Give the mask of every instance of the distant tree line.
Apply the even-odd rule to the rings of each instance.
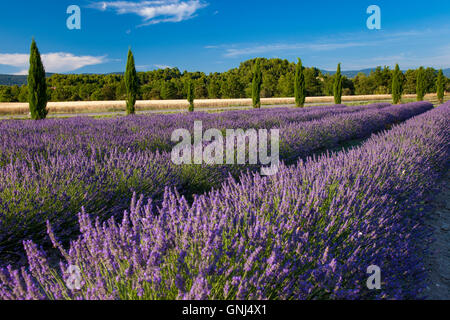
[[[188,89],[194,88],[194,95],[196,99],[209,98],[252,98],[254,69],[256,58],[242,63],[239,67],[223,73],[212,73],[208,75],[202,72],[182,72],[176,68],[136,73],[139,85],[136,94],[136,100],[183,99],[188,99]],[[70,75],[55,74],[47,79],[47,95],[48,101],[127,100],[127,89],[124,75],[117,74],[101,75],[86,74]],[[259,58],[262,77],[260,92],[261,97],[296,97],[295,90],[297,64],[287,60]],[[394,78],[395,71],[387,67],[378,67],[368,75],[361,73],[351,79],[343,75],[341,79],[342,95],[392,94],[392,82]],[[336,76],[322,73],[318,68],[301,66],[302,75],[298,74],[304,83],[306,96],[333,96],[336,83]],[[29,97],[27,85],[20,86],[0,86],[0,102],[27,102]],[[398,83],[403,89],[403,94],[416,94],[419,69],[397,73]],[[437,93],[437,85],[438,71],[432,68],[423,68],[423,75],[419,79],[423,84],[425,93]],[[445,91],[450,91],[450,78],[443,77]],[[303,89],[296,93],[302,95]],[[302,97],[298,102],[301,106]]]

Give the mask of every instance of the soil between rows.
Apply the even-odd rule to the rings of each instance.
[[[425,260],[428,275],[429,285],[427,288],[426,299],[435,300],[450,300],[450,170],[447,169],[437,188],[438,192],[433,198],[431,204],[433,208],[430,214],[427,218],[426,225],[432,228],[434,241],[431,244],[431,249]]]

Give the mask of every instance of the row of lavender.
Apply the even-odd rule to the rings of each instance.
[[[18,158],[32,161],[29,156],[38,154],[49,155],[71,153],[79,151],[90,153],[94,149],[96,153],[107,152],[116,148],[120,151],[168,151],[172,149],[171,135],[174,130],[181,128],[192,130],[194,121],[202,121],[204,129],[215,128],[220,129],[279,128],[289,124],[323,119],[325,117],[354,113],[366,110],[374,110],[386,108],[391,104],[379,103],[365,106],[349,107],[341,105],[292,109],[293,108],[283,108],[243,111],[231,111],[218,114],[199,112],[189,114],[155,115],[139,117],[95,120],[87,118],[61,119],[53,119],[38,123],[18,121],[1,121],[0,126],[0,164],[11,162]]]
[[[172,164],[168,153],[153,153],[146,150],[120,150],[125,138],[112,135],[103,122],[98,123],[87,120],[72,123],[69,131],[64,122],[45,122],[32,125],[24,123],[26,135],[18,139],[15,153],[20,159],[12,160],[0,167],[0,252],[16,251],[23,239],[32,239],[40,243],[44,233],[46,220],[50,220],[57,234],[64,239],[70,239],[76,232],[76,214],[82,206],[93,216],[104,218],[119,217],[128,206],[133,192],[160,200],[166,187],[174,188],[186,196],[216,188],[232,173],[236,177],[247,167],[237,166],[177,166]],[[432,105],[428,103],[414,103],[401,106],[374,105],[356,108],[357,112],[351,112],[340,106],[331,108],[331,117],[322,112],[322,120],[300,122],[305,114],[321,112],[329,109],[325,108],[301,112],[294,110],[298,115],[285,123],[281,130],[281,157],[287,160],[295,156],[307,156],[316,150],[332,147],[348,139],[365,137],[378,130],[384,129],[388,125],[406,119],[430,109]],[[108,133],[97,140],[110,142],[106,151],[93,146],[88,153],[86,143],[92,137],[82,134],[87,127]],[[150,136],[158,122],[144,126],[147,117],[129,120],[140,123],[147,129],[138,134],[143,139]],[[12,126],[12,132],[21,132],[15,123],[6,123],[5,127]],[[177,125],[180,120],[173,120]],[[275,111],[267,111],[270,115]],[[63,131],[61,125],[68,130]],[[10,149],[2,149],[6,153]],[[286,112],[286,117],[292,116]]]
[[[448,166],[450,151],[450,104],[446,104],[389,131],[373,137],[362,146],[344,153],[326,155],[306,161],[301,160],[294,166],[282,168],[277,176],[263,178],[256,174],[244,174],[239,182],[229,179],[220,190],[196,197],[191,206],[175,192],[167,190],[162,205],[155,208],[150,201],[135,200],[119,225],[112,219],[103,224],[91,220],[85,212],[79,214],[81,236],[66,250],[58,243],[49,226],[49,236],[65,258],[58,273],[49,266],[44,254],[30,241],[24,242],[29,261],[29,269],[14,270],[10,268],[0,272],[0,298],[5,299],[283,299],[358,298],[414,298],[420,296],[425,284],[420,243],[428,243],[429,234],[422,221],[425,212],[420,204],[433,186],[441,171]],[[382,269],[382,290],[371,291],[366,288],[367,268],[375,264]],[[82,269],[81,290],[69,290],[65,284],[69,264]]]

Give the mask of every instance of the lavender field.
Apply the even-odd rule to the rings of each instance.
[[[450,148],[450,102],[435,108],[428,101],[399,105],[382,103],[353,107],[343,105],[303,108],[266,109],[247,111],[230,111],[218,114],[196,112],[187,114],[141,116],[96,120],[87,118],[53,119],[34,122],[13,120],[0,121],[0,299],[282,299],[422,299],[427,283],[423,258],[433,235],[423,222],[429,209],[427,205],[436,183],[448,168]],[[204,128],[279,129],[281,166],[277,174],[269,177],[260,176],[257,165],[175,165],[171,160],[171,133],[179,127],[193,131],[194,121],[201,120]],[[366,268],[375,264],[384,271],[381,290],[368,290]],[[77,266],[81,271],[80,289],[70,289],[68,284],[70,266]]]

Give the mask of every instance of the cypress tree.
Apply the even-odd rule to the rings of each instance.
[[[294,91],[295,89],[295,98],[296,106],[299,107],[304,107],[304,105],[306,98],[306,88],[305,77],[303,72],[303,68],[301,59],[299,57],[298,62],[298,63],[296,67],[295,80]]]
[[[260,66],[260,60],[258,59],[257,58],[254,68],[252,86],[252,91],[253,107],[256,108],[260,108],[261,106],[260,96],[262,83],[262,74]]]
[[[187,85],[187,99],[189,103],[189,107],[188,111],[191,112],[195,111],[194,110],[194,100],[195,98],[194,85],[192,81],[193,80],[188,80]]]
[[[31,116],[32,120],[38,120],[45,119],[49,111],[46,109],[47,103],[47,92],[46,75],[44,67],[41,58],[40,53],[37,47],[35,40],[33,38],[30,51],[30,64],[28,76],[28,99]]]
[[[403,91],[402,77],[401,79],[402,74],[401,72],[398,64],[397,63],[395,69],[393,73],[392,86],[392,91],[393,103],[396,104],[400,103]]]
[[[438,74],[436,86],[437,86],[437,97],[439,102],[442,103],[444,102],[444,78],[443,71],[444,70],[440,69]]]
[[[335,75],[334,84],[334,98],[335,104],[341,104],[342,98],[342,82],[341,67],[341,63],[339,63],[337,69],[337,71]]]
[[[420,67],[417,72],[417,81],[416,85],[417,101],[423,101],[426,91],[426,85],[425,72],[423,67]]]
[[[135,106],[137,98],[137,94],[139,87],[137,73],[135,67],[135,63],[133,54],[130,48],[129,50],[127,62],[125,75],[124,77],[126,90],[127,94],[126,95],[127,99],[126,103],[127,107],[127,115],[135,114]]]

